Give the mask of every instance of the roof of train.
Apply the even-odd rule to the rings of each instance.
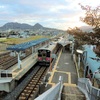
[[[42,42],[49,40],[50,39],[44,38],[40,38],[42,39],[39,39],[27,42],[15,45],[8,47],[7,50],[19,51],[24,50],[28,48],[36,45]]]
[[[93,72],[97,71],[100,66],[100,61],[95,60],[95,58],[99,59],[98,58],[94,52],[93,53],[93,48],[92,50],[90,45],[86,45],[84,46],[85,50],[86,52],[87,50],[87,62],[89,66],[90,67],[92,72],[95,73]]]
[[[54,43],[50,43],[50,44],[44,47],[37,49],[40,50],[50,50],[51,51],[55,48],[56,44]]]

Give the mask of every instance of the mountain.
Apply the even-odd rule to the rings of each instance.
[[[57,29],[44,27],[38,23],[37,22],[34,26],[27,24],[23,23],[23,24],[15,22],[10,22],[8,23],[7,23],[1,27],[0,26],[0,30],[5,30],[14,29],[18,29],[25,30],[26,29],[37,30],[41,29],[46,30],[53,30],[51,31],[55,30],[59,30]]]
[[[36,23],[33,27],[32,29],[34,30],[43,29],[44,27],[38,23]]]
[[[23,23],[23,24],[15,22],[9,22],[11,23],[7,23],[1,27],[0,28],[2,30],[15,29],[33,29],[34,30],[43,29],[44,27],[38,23],[37,23],[33,26],[32,26],[28,24]]]
[[[15,22],[9,22],[11,23],[7,23],[1,27],[0,28],[2,30],[15,29],[31,29],[33,27],[30,25],[22,23],[24,24],[22,24]]]

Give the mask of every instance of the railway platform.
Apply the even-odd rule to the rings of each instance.
[[[74,100],[72,99],[79,100],[85,100],[85,95],[78,89],[77,85],[77,81],[78,79],[76,70],[73,60],[72,62],[71,53],[69,51],[65,51],[61,50],[61,52],[60,52],[56,62],[53,69],[51,73],[51,75],[49,79],[48,85],[51,86],[49,85],[55,86],[58,82],[59,77],[62,76],[63,78],[63,89],[61,95],[62,93],[62,100]]]
[[[21,62],[21,68],[18,68],[18,64],[16,64],[8,69],[8,71],[12,72],[11,73],[11,77],[5,77],[0,79],[0,91],[3,91],[1,90],[8,92],[12,91],[15,87],[16,85],[16,81],[20,80],[32,67],[32,66],[36,64],[37,60],[37,53],[33,53],[33,54],[29,56],[23,60]]]
[[[22,61],[21,68],[19,69],[17,64],[14,68],[14,66],[11,68],[9,69],[12,70],[12,75],[15,80],[18,80],[23,77],[24,74],[25,76],[25,72],[26,73],[31,69],[34,64],[36,64],[37,60],[37,53],[35,53],[31,55]]]

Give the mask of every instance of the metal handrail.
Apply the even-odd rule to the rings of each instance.
[[[61,100],[61,94],[63,86],[62,82],[63,84],[62,80],[63,82],[63,80],[61,76],[59,78],[59,82],[60,83],[56,84],[57,85],[53,87],[48,90],[34,100],[55,100],[56,97],[56,100]]]
[[[87,99],[88,100],[100,100],[100,89],[96,88],[97,87],[92,86],[92,84],[90,80],[86,78],[79,78],[78,81],[78,86],[80,90],[84,93]]]

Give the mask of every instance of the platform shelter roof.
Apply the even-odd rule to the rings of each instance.
[[[59,41],[61,42],[56,42],[59,44],[63,46],[64,47],[68,45],[69,43],[70,45],[70,41]]]
[[[22,51],[30,47],[34,46],[38,44],[46,41],[50,39],[44,38],[40,38],[42,39],[39,39],[27,42],[15,45],[8,47],[7,50],[18,51],[16,52],[21,51]]]

